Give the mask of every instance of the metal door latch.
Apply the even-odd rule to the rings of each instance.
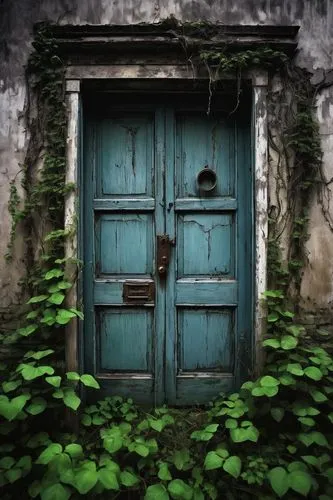
[[[157,235],[157,272],[162,279],[166,277],[170,259],[171,247],[175,245],[175,240],[170,240],[169,235],[165,234]]]

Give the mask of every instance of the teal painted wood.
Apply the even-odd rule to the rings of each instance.
[[[85,322],[85,366],[99,378],[103,392],[130,396],[142,403],[184,405],[206,402],[219,392],[233,389],[246,375],[251,364],[252,322],[252,220],[253,206],[250,133],[249,122],[234,116],[208,118],[203,111],[179,111],[161,106],[154,112],[127,110],[124,103],[124,112],[89,121],[86,127],[85,151],[84,272],[86,317]],[[155,285],[155,301],[134,306],[124,303],[123,290],[124,282],[138,279]],[[156,274],[155,248],[156,236],[165,232],[175,241],[166,280]],[[212,192],[203,195],[196,183],[197,173],[207,165],[217,172],[217,188]]]
[[[153,319],[154,313],[153,309],[121,308],[114,308],[100,309],[97,314],[98,327],[98,339],[97,352],[99,353],[98,372],[103,373],[136,372],[142,372],[151,373],[152,369],[153,343],[152,335],[154,331]]]
[[[101,119],[88,118],[86,122],[86,149],[84,166],[85,180],[85,207],[84,211],[85,251],[85,303],[86,309],[85,332],[85,368],[92,372],[100,382],[103,391],[109,394],[133,394],[139,402],[151,404],[154,400],[156,351],[155,312],[154,303],[144,304],[139,308],[124,304],[123,289],[125,279],[133,281],[145,277],[152,281],[154,271],[155,235],[154,192],[155,148],[153,140],[155,133],[155,113],[136,112],[118,114],[110,114]]]

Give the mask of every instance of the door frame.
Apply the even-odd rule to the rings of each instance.
[[[147,80],[152,79],[162,84],[172,80],[194,79],[192,70],[186,66],[176,65],[149,66],[149,71],[144,72],[142,65],[130,64],[131,65],[79,66],[68,67],[66,77],[67,130],[66,183],[75,185],[75,189],[69,191],[65,199],[65,218],[64,225],[69,234],[65,243],[65,257],[69,259],[66,272],[75,276],[77,265],[70,259],[80,259],[82,255],[82,231],[80,225],[82,218],[80,199],[81,188],[82,142],[81,138],[82,122],[81,102],[82,94],[82,83],[86,81],[102,80],[106,83],[111,80]],[[253,252],[254,262],[253,293],[253,340],[252,367],[255,374],[260,372],[263,362],[263,350],[261,345],[265,329],[266,310],[262,300],[262,294],[266,290],[267,272],[268,206],[268,166],[267,99],[268,73],[261,69],[248,72],[243,78],[251,82],[252,92],[252,121],[251,130],[253,181]],[[66,326],[66,366],[68,371],[78,371],[83,365],[82,344],[81,339],[83,332],[78,319],[74,319]],[[69,307],[81,308],[82,302],[82,277],[80,272],[76,285],[72,287],[66,299]]]

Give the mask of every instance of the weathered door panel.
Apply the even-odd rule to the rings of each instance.
[[[204,403],[219,392],[230,390],[236,386],[240,379],[240,354],[244,340],[249,341],[251,325],[251,173],[249,137],[239,133],[239,122],[233,117],[204,117],[202,112],[170,112],[169,117],[172,140],[169,148],[168,167],[171,171],[168,176],[167,205],[174,207],[172,217],[167,218],[167,231],[175,234],[177,245],[172,269],[173,277],[168,284],[168,297],[173,306],[167,313],[167,367],[166,385],[168,402],[172,404],[183,404]],[[197,174],[207,167],[216,172],[216,188],[207,192],[201,190],[197,182]],[[247,303],[240,304],[240,296],[248,286]],[[247,376],[247,367],[242,365],[243,376]],[[247,150],[248,160],[244,159],[243,150]],[[242,318],[248,313],[247,319]]]
[[[138,401],[152,404],[156,382],[156,316],[159,310],[156,304],[154,289],[154,254],[158,214],[155,208],[155,196],[161,196],[155,189],[156,121],[154,112],[123,112],[119,114],[108,113],[101,119],[88,121],[86,126],[85,199],[85,285],[86,322],[85,331],[85,364],[96,376],[106,394],[133,394]]]
[[[89,118],[86,125],[84,174],[85,292],[85,368],[97,376],[105,394],[123,394],[144,403],[157,404],[165,401],[170,404],[185,405],[206,402],[219,392],[232,389],[247,373],[250,359],[252,315],[251,287],[252,181],[248,122],[235,116],[218,115],[208,118],[203,110],[197,111],[166,108],[161,105],[153,110],[108,112],[97,119]],[[156,248],[157,236],[166,233],[173,242],[167,272],[164,276],[157,273]],[[196,179],[198,172],[206,167],[211,168],[217,175],[216,188],[209,192],[199,190]]]

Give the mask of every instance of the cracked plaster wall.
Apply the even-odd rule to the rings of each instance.
[[[10,265],[1,257],[5,254],[11,225],[7,207],[9,195],[9,182],[16,176],[20,180],[20,169],[25,157],[28,135],[24,118],[24,111],[27,104],[24,70],[31,48],[33,26],[35,22],[46,20],[63,24],[124,24],[146,22],[157,22],[171,15],[182,21],[194,21],[203,20],[227,24],[291,24],[300,26],[298,42],[299,52],[297,56],[298,64],[313,73],[313,80],[318,83],[326,79],[327,84],[333,81],[333,0],[242,0],[232,3],[225,0],[35,0],[0,0],[0,257],[0,310],[6,310],[20,301],[18,281],[24,274],[24,240],[18,236],[15,246],[15,258]],[[314,200],[311,210],[310,231],[311,235],[307,245],[309,259],[302,285],[302,296],[305,307],[312,312],[316,310],[330,310],[333,306],[333,233],[323,214],[322,207]],[[324,154],[324,168],[328,182],[333,176],[333,86],[328,86],[317,94],[317,111]],[[325,209],[333,218],[332,200],[329,196],[325,201]]]

